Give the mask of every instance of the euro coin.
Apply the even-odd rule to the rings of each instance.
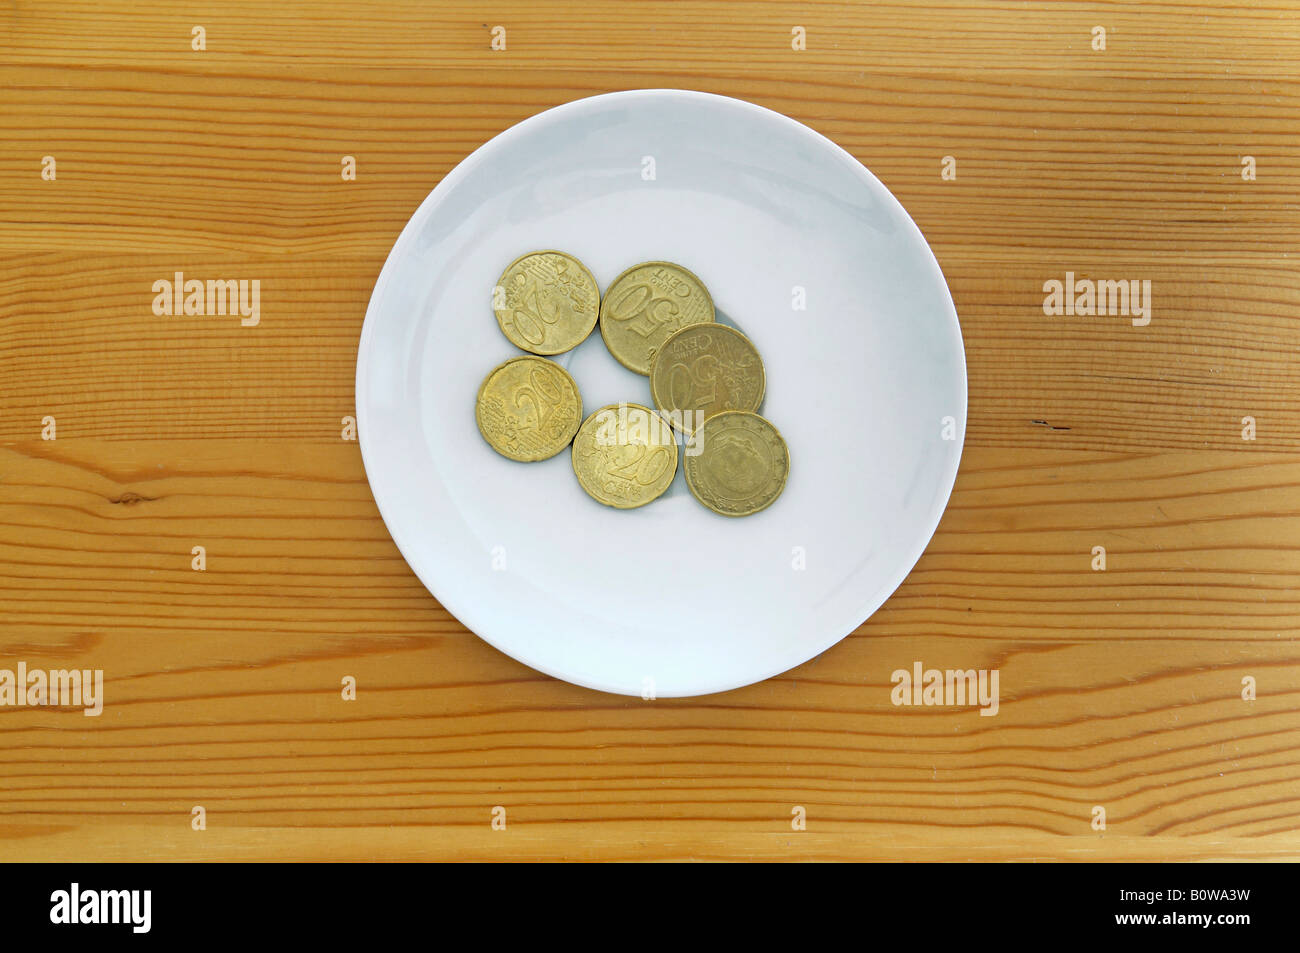
[[[607,290],[600,304],[601,334],[610,352],[623,366],[641,375],[648,375],[652,358],[671,334],[687,326],[715,321],[713,301],[701,280],[682,266],[667,262],[650,262],[633,266],[617,277]]]
[[[507,458],[522,462],[538,461],[555,456],[571,443],[582,419],[582,402],[576,383],[570,374],[556,363],[540,357],[522,356],[505,361],[489,373],[478,391],[476,406],[476,419],[480,432],[491,447]]]
[[[493,294],[493,309],[502,331],[509,340],[519,348],[540,355],[555,355],[569,350],[581,343],[592,331],[598,319],[600,302],[599,288],[593,275],[577,258],[561,252],[548,250],[527,254],[515,260],[505,269]]]
[[[648,408],[633,402],[605,406],[591,415],[583,422],[574,440],[572,452],[573,467],[579,483],[587,493],[600,503],[620,509],[629,509],[645,505],[662,495],[671,483],[678,468],[678,445],[672,429],[662,417]]]
[[[706,507],[722,516],[739,517],[759,512],[772,504],[783,491],[789,472],[789,455],[787,446],[777,429],[764,418],[754,413],[728,410],[709,418],[694,435],[697,453],[686,455],[684,466],[685,480],[693,495]]]
[[[762,402],[765,389],[765,372],[758,352],[746,336],[728,326],[712,323],[689,326],[673,334],[658,351],[651,366],[650,383],[653,402],[678,430],[690,434],[712,416],[728,411],[756,411]]]

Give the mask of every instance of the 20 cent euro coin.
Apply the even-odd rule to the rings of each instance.
[[[584,421],[574,440],[572,452],[573,468],[580,484],[587,493],[600,503],[620,509],[640,507],[659,498],[673,481],[678,465],[678,447],[673,430],[661,416],[645,406],[633,403],[620,403],[600,408]]]
[[[768,507],[779,497],[787,481],[790,463],[788,450],[783,438],[772,424],[757,414],[738,411],[726,411],[710,418],[696,431],[694,437],[699,453],[686,455],[684,467],[685,480],[693,495],[708,508],[721,515],[735,517],[751,515]]]
[[[566,370],[553,362],[540,357],[522,356],[505,361],[489,373],[478,391],[475,414],[480,432],[491,447],[504,456],[520,462],[538,461],[555,456],[572,441],[582,419],[582,403],[576,382]]]
[[[557,251],[549,250],[531,253],[518,258],[505,269],[493,293],[493,309],[500,328],[507,338],[520,349],[541,355],[555,355],[569,350],[581,343],[592,331],[598,319],[600,302],[599,288],[593,275],[576,257]]]

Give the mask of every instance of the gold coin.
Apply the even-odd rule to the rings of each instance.
[[[518,258],[505,269],[493,294],[493,307],[498,322],[505,336],[519,348],[539,355],[555,355],[571,349],[588,337],[598,320],[600,296],[595,278],[577,258],[558,251],[548,250],[531,253]]]
[[[659,350],[651,366],[650,383],[653,402],[676,429],[689,434],[712,416],[728,411],[756,411],[761,404],[765,389],[765,375],[762,360],[750,340],[738,331],[725,325],[713,323],[686,327],[672,335]]]
[[[556,363],[539,357],[521,356],[506,361],[489,373],[478,391],[476,406],[476,419],[480,432],[491,447],[504,456],[520,462],[538,461],[555,456],[571,442],[582,418],[582,402],[576,383],[570,374]]]
[[[662,417],[648,408],[633,402],[605,406],[591,415],[583,422],[574,440],[572,452],[573,468],[580,484],[586,492],[599,502],[620,509],[629,509],[645,505],[663,494],[674,478],[678,464],[678,445],[672,429]]]
[[[715,309],[709,293],[700,279],[682,266],[667,262],[648,262],[630,268],[617,277],[607,290],[600,304],[601,334],[611,354],[624,366],[640,375],[648,375],[653,355],[671,334],[686,326],[715,321]]]
[[[694,435],[699,453],[686,455],[684,466],[685,480],[693,495],[708,508],[721,515],[737,517],[753,514],[771,505],[783,491],[789,472],[789,453],[783,438],[772,424],[757,414],[739,411],[727,411],[709,418]]]

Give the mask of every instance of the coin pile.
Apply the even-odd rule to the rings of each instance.
[[[739,331],[716,322],[713,300],[701,280],[681,265],[660,261],[638,264],[620,274],[602,296],[594,276],[576,257],[550,249],[521,256],[507,267],[493,293],[492,307],[503,335],[527,354],[507,360],[489,373],[478,391],[475,420],[488,445],[510,460],[529,462],[551,458],[571,445],[572,465],[580,486],[598,502],[620,509],[638,508],[660,497],[672,482],[679,466],[678,433],[685,439],[683,470],[688,489],[704,506],[724,516],[746,516],[767,508],[782,493],[789,471],[789,452],[778,430],[757,412],[767,386],[763,363],[753,343]],[[568,351],[586,339],[598,322],[607,350],[623,366],[648,378],[652,408],[632,401],[602,407],[584,419],[581,395],[573,376],[548,357]]]

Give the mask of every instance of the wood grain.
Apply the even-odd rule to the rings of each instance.
[[[278,10],[227,1],[191,14],[166,4],[6,6],[0,16],[0,562],[0,666],[104,668],[108,703],[99,719],[66,710],[0,707],[0,859],[1300,859],[1300,408],[1297,248],[1300,241],[1300,7],[1294,5],[749,4],[527,5],[306,4]],[[781,110],[842,143],[897,194],[935,247],[961,316],[970,376],[968,441],[952,502],[925,556],[887,604],[841,644],[786,675],[724,695],[650,703],[589,692],[539,675],[478,641],[430,597],[402,560],[378,516],[355,443],[341,439],[341,418],[352,413],[356,344],[372,284],[401,226],[438,179],[493,134],[548,106],[615,88],[682,85],[735,95]],[[151,282],[176,272],[261,279],[263,322],[153,316]],[[943,668],[998,668],[1001,710],[894,707],[889,675],[917,660]],[[1066,273],[1153,282],[1152,322],[1043,315],[1043,283]],[[507,25],[508,50],[490,51],[488,28]],[[358,180],[340,181],[339,156],[357,156]],[[1093,24],[1108,25],[1107,51],[1089,49]],[[809,50],[789,49],[793,24],[807,26]],[[189,49],[194,23],[208,29],[208,51]],[[1258,181],[1241,179],[1241,155],[1257,156]],[[207,547],[207,571],[190,570],[192,546]],[[957,180],[939,178],[942,156],[957,156]],[[507,831],[490,830],[492,806],[507,808]],[[57,157],[58,180],[41,180],[43,155]],[[192,806],[207,808],[207,831],[190,829]],[[58,440],[39,439],[44,416],[57,418]],[[358,681],[356,702],[339,697],[344,675]],[[793,806],[807,809],[808,830],[791,830]],[[1093,546],[1106,547],[1107,570],[1091,570]]]
[[[1011,70],[1109,72],[1131,75],[1296,75],[1300,24],[1290,3],[1208,2],[1064,4],[949,0],[939,4],[910,0],[865,4],[832,0],[730,4],[714,2],[538,4],[517,0],[484,4],[461,0],[341,3],[313,0],[270,11],[255,0],[228,0],[187,10],[161,0],[145,0],[111,10],[89,0],[64,0],[53,10],[11,4],[0,40],[0,57],[9,62],[117,66],[127,57],[203,70],[216,66],[240,70],[254,63],[282,66],[344,65],[348,70],[391,66],[425,68],[436,66],[500,68],[490,45],[492,27],[505,26],[511,65],[542,68],[560,62],[586,69],[618,72],[634,64],[692,75],[712,67],[742,68],[763,72],[802,57],[799,68],[897,72],[931,69],[956,72]],[[206,59],[192,56],[191,31],[196,24],[207,30]],[[1094,26],[1108,30],[1106,57],[1096,56],[1091,46]],[[798,24],[807,30],[807,49],[797,53],[791,49],[791,29]]]

